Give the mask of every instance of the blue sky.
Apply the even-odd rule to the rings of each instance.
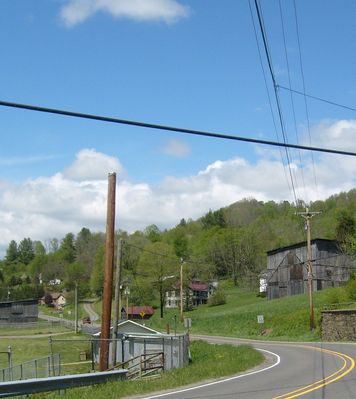
[[[248,0],[195,0],[1,0],[0,5],[1,60],[0,67],[1,100],[76,111],[272,140],[277,140],[259,58]],[[247,197],[263,200],[293,200],[285,157],[279,150],[254,145],[81,120],[0,107],[0,251],[13,239],[19,240],[26,236],[36,239],[61,238],[67,231],[78,232],[83,225],[95,230],[104,230],[106,183],[107,173],[115,169],[118,174],[118,227],[131,231],[154,223],[162,228],[174,225],[182,218],[197,218],[211,208],[215,209]],[[356,26],[356,3],[352,1],[312,1],[296,0],[299,34],[306,92],[355,108]],[[288,142],[356,151],[356,113],[308,99],[309,133],[304,98],[279,89]],[[355,161],[351,158],[314,154],[290,152],[290,157],[297,197],[307,202],[355,187]],[[262,0],[261,5],[277,84],[303,91],[293,0],[281,0],[289,74],[286,59],[279,2]],[[275,118],[277,114],[265,55],[262,51],[262,59]],[[258,23],[254,6],[251,0],[254,22]],[[260,32],[256,24],[259,43],[262,47]],[[290,100],[294,103],[295,123]]]

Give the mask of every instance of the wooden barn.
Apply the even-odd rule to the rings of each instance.
[[[16,323],[37,322],[38,320],[38,302],[37,298],[32,300],[24,300],[16,301],[0,302],[0,324]]]
[[[302,242],[292,245],[267,252],[267,295],[268,299],[273,299],[307,292],[308,288],[307,257],[307,242]],[[313,287],[314,291],[320,290],[330,287],[336,287],[341,285],[349,280],[351,269],[355,267],[355,261],[348,256],[342,253],[337,242],[333,240],[321,239],[315,239],[311,241],[313,276]]]

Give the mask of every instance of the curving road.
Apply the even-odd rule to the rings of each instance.
[[[355,371],[356,343],[292,343],[257,341],[220,337],[194,336],[193,339],[204,339],[212,343],[228,343],[234,345],[245,343],[251,344],[256,348],[263,351],[266,356],[266,362],[260,368],[232,377],[188,388],[142,397],[146,399],[162,398],[173,399],[278,399],[306,398],[321,399],[356,399],[356,375]]]

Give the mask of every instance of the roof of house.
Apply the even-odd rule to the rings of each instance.
[[[64,297],[63,293],[51,293],[51,295],[53,299],[54,300],[58,299],[61,295],[62,296]]]
[[[267,251],[267,256],[273,255],[277,253],[286,251],[286,250],[298,248],[307,246],[307,241],[297,243],[293,244],[283,247]],[[317,238],[311,240],[311,245],[323,242],[328,243],[336,247],[337,245],[337,241],[328,239],[323,239]]]
[[[189,284],[189,288],[193,290],[194,291],[208,291],[209,289],[209,285],[207,283],[197,282],[193,282]]]
[[[140,315],[141,311],[142,312],[146,315],[153,315],[154,313],[154,309],[150,306],[128,306],[128,312],[126,307],[121,308],[125,311],[126,314],[133,315]]]
[[[118,332],[120,333],[124,332],[125,334],[144,335],[148,336],[149,334],[150,336],[157,335],[161,335],[163,334],[155,330],[131,320],[126,320],[118,323]],[[92,335],[96,336],[100,336],[101,332],[100,331]],[[110,329],[114,328],[111,325]]]

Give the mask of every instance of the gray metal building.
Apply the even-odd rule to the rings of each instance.
[[[267,252],[267,295],[268,299],[273,299],[281,297],[299,294],[307,292],[308,286],[307,259],[307,242],[302,242]],[[313,274],[313,288],[315,291],[330,287],[336,287],[341,285],[349,280],[351,270],[356,267],[355,262],[350,256],[343,254],[337,242],[333,240],[321,239],[315,239],[311,241]]]
[[[38,322],[38,299],[30,299],[32,300],[10,301],[4,302],[0,302],[0,324],[15,323]]]

